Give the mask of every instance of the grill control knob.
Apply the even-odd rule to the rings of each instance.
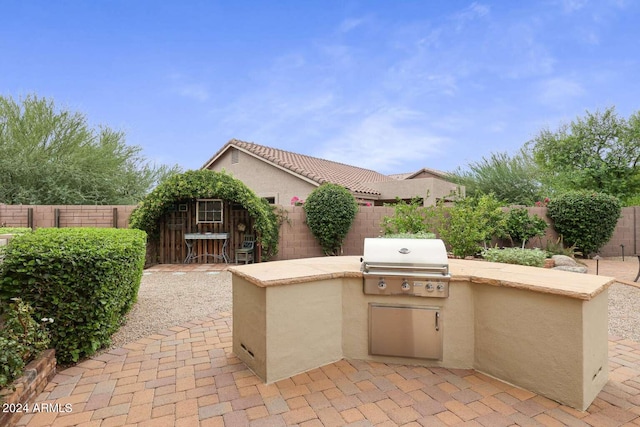
[[[432,283],[430,281],[428,284],[427,282],[426,288],[428,292],[432,292],[434,291],[434,287]]]
[[[401,286],[402,291],[409,291],[411,288],[411,286],[409,282],[405,280],[404,280]]]
[[[437,285],[437,291],[442,292],[444,291],[444,285],[440,283],[440,284]]]
[[[379,290],[383,290],[386,289],[387,286],[385,281],[383,280],[385,279],[380,279],[379,283],[378,281],[378,286]]]

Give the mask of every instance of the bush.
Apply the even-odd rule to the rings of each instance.
[[[71,228],[60,229],[50,228],[16,236],[9,244],[0,271],[0,298],[21,297],[31,305],[39,317],[52,317],[56,320],[51,326],[52,343],[56,350],[58,360],[63,363],[75,362],[81,358],[92,354],[101,347],[110,343],[110,337],[117,329],[136,300],[142,274],[145,256],[146,234],[138,230],[123,229]]]
[[[611,239],[621,213],[621,203],[616,197],[600,193],[590,192],[570,192],[559,196],[550,201],[548,205],[548,215],[554,222],[554,228],[562,236],[565,243],[569,245],[573,245],[581,249],[584,257],[596,252]]]
[[[43,350],[47,349],[50,343],[50,337],[42,323],[37,323],[33,316],[34,312],[33,307],[16,297],[13,302],[9,304],[0,318],[0,388],[8,386],[12,381],[21,376],[25,365],[36,358]],[[41,319],[47,322],[51,319]]]
[[[548,225],[543,219],[536,215],[531,216],[526,209],[522,208],[511,209],[506,215],[505,230],[512,241],[520,241],[523,249],[530,238],[537,236],[543,236],[545,233]]]
[[[542,267],[547,257],[547,252],[537,249],[507,248],[502,249],[496,248],[490,248],[482,250],[482,255],[487,261],[520,265]]]
[[[441,208],[441,217],[438,232],[440,236],[450,247],[453,254],[458,257],[474,256],[495,236],[502,236],[504,232],[505,213],[502,211],[500,202],[492,195],[484,195],[478,198],[469,197],[456,201],[452,208]]]
[[[430,232],[434,229],[435,210],[432,208],[426,208],[422,206],[422,198],[414,198],[408,203],[398,198],[395,204],[385,204],[385,206],[390,206],[394,208],[394,216],[384,216],[381,224],[382,230],[384,235],[409,233],[413,234],[417,233]]]
[[[353,195],[345,188],[335,184],[323,184],[310,193],[304,205],[308,225],[312,233],[320,244],[325,255],[338,255],[343,241],[347,234],[354,220],[358,210],[358,205]]]

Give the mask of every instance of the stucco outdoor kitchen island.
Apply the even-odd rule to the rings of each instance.
[[[233,267],[233,352],[266,383],[272,383],[344,358],[370,360],[387,363],[466,369],[473,369],[580,410],[587,408],[608,380],[608,287],[613,282],[612,278],[530,267],[466,260],[450,260],[449,298],[418,298],[401,295],[389,296],[364,295],[359,256],[343,256],[269,262]],[[439,327],[442,332],[442,357],[437,359],[376,356],[369,353],[369,314],[371,304],[434,309],[440,310]],[[406,324],[410,328],[420,328],[424,325]]]

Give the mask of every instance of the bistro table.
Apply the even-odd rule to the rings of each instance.
[[[188,250],[184,263],[187,264],[200,257],[205,257],[210,256],[216,259],[220,259],[227,263],[229,262],[227,254],[227,246],[229,235],[229,233],[186,233],[184,238]],[[198,255],[195,253],[193,248],[195,240],[223,240],[221,251],[221,254],[210,254],[205,250],[205,254]]]

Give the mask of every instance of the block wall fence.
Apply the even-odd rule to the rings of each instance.
[[[13,227],[108,227],[127,228],[129,217],[135,206],[129,205],[106,206],[84,205],[8,205],[0,204],[0,226]],[[322,256],[322,250],[307,227],[303,208],[296,206],[285,206],[287,220],[283,224],[280,231],[279,253],[275,259],[280,260]],[[606,257],[621,256],[623,249],[626,256],[640,253],[640,207],[627,207],[623,209],[612,239],[600,250],[600,255]],[[393,208],[387,207],[361,206],[343,246],[343,255],[361,255],[363,251],[363,240],[367,237],[376,237],[380,235],[382,218],[393,214]],[[530,242],[529,247],[545,247],[548,240],[555,241],[559,237],[550,226],[542,239],[535,238]],[[529,212],[537,214],[551,224],[544,207],[528,207]]]

